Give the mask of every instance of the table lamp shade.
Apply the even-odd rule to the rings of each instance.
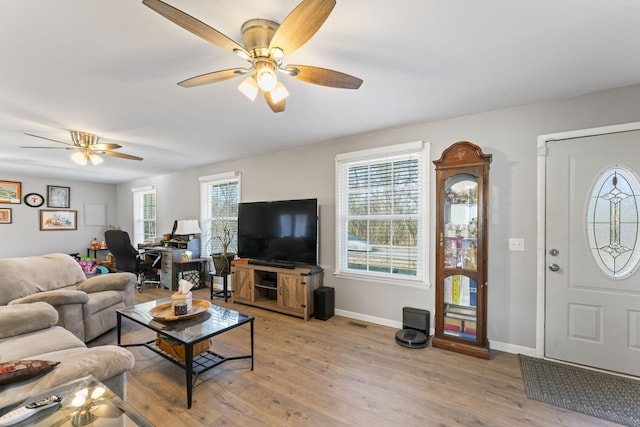
[[[183,220],[179,220],[176,228],[175,235],[185,235],[200,234],[201,230],[199,226],[198,221],[193,219],[187,219]]]

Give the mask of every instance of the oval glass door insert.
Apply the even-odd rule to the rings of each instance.
[[[599,268],[608,276],[615,279],[620,279],[628,276],[635,271],[640,260],[640,229],[639,225],[640,217],[639,197],[640,193],[640,185],[637,178],[631,171],[619,166],[615,166],[604,171],[597,180],[592,188],[588,204],[587,219],[587,233],[591,252]]]

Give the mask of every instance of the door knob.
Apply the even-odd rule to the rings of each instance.
[[[550,264],[548,268],[550,269],[548,270],[555,272],[559,271],[560,267],[556,264]]]

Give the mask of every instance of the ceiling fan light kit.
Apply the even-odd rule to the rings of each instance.
[[[242,81],[238,87],[238,90],[246,96],[249,100],[253,101],[255,100],[260,89],[256,81],[253,76],[251,76]]]
[[[99,156],[88,151],[78,151],[71,155],[71,159],[77,164],[82,166],[86,165],[89,160],[94,166],[96,166],[102,163],[103,159]]]
[[[73,130],[69,131],[73,144],[28,133],[25,135],[43,139],[65,145],[67,147],[44,147],[22,146],[21,148],[56,149],[77,150],[70,157],[76,164],[84,166],[89,162],[96,166],[101,164],[104,160],[99,154],[131,160],[135,160],[139,161],[144,160],[140,157],[113,151],[112,150],[121,148],[121,145],[112,143],[99,143],[99,136],[88,132]]]
[[[142,3],[169,20],[208,42],[233,53],[250,62],[250,68],[239,68],[216,71],[191,78],[178,83],[181,87],[190,87],[213,83],[250,73],[250,77],[241,82],[238,89],[251,100],[255,100],[259,91],[263,92],[264,98],[273,112],[282,112],[285,108],[285,99],[290,94],[276,76],[275,70],[302,81],[329,87],[351,89],[358,89],[362,83],[362,79],[343,73],[323,68],[301,65],[283,65],[284,56],[293,52],[306,43],[318,30],[326,20],[336,4],[336,0],[303,0],[280,24],[266,19],[252,19],[244,23],[241,28],[243,46],[199,20],[159,0],[143,0]]]

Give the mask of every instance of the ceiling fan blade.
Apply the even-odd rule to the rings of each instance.
[[[20,146],[20,148],[27,148],[46,149],[61,149],[70,150],[74,148],[70,147],[53,147],[35,146]]]
[[[103,154],[109,156],[121,158],[125,159],[142,161],[144,159],[143,158],[135,156],[117,152],[109,151],[95,151],[96,153]]]
[[[299,80],[319,85],[337,88],[352,89],[358,89],[361,85],[363,81],[356,77],[337,71],[312,66],[298,65],[289,65],[284,70],[284,72]],[[297,70],[297,75],[295,72]]]
[[[213,83],[233,78],[247,73],[253,70],[250,69],[239,68],[233,68],[235,69],[230,69],[213,72],[204,74],[179,82],[178,85],[185,87],[190,87]]]
[[[25,135],[47,140],[58,143],[75,147],[75,145],[70,143],[60,141],[45,137],[36,135],[35,134],[25,133]],[[37,147],[40,148],[45,148],[43,147]]]
[[[161,15],[195,35],[221,48],[232,52],[239,51],[244,53],[248,57],[250,56],[244,48],[228,37],[201,21],[170,5],[159,0],[143,0],[143,4],[147,6]]]
[[[318,30],[326,20],[336,4],[336,0],[304,0],[287,16],[281,24],[271,40],[269,48],[280,48],[284,53],[289,54],[293,52],[306,43]]]
[[[274,113],[284,112],[286,105],[286,99],[283,99],[277,102],[274,102],[269,92],[265,92],[264,95],[265,99],[267,103]]]
[[[117,149],[121,148],[121,145],[112,143],[97,143],[99,144],[94,144],[89,147],[94,150],[108,150]]]

